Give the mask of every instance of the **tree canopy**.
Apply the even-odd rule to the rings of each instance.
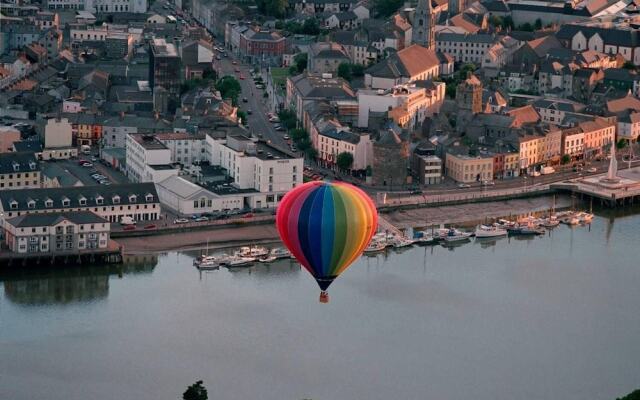
[[[281,17],[285,16],[288,3],[287,0],[256,0],[256,5],[261,14],[277,17]]]
[[[186,391],[183,394],[183,400],[208,400],[208,396],[207,391],[203,384],[203,380],[199,380],[192,385],[188,387]]]
[[[404,0],[374,0],[373,7],[377,14],[381,17],[386,17],[390,16],[399,10],[400,7],[404,4]]]
[[[232,76],[224,76],[216,83],[215,87],[220,93],[223,98],[231,98],[234,104],[237,104],[237,99],[241,92],[241,87],[239,82]]]
[[[341,169],[343,170],[347,170],[351,169],[354,160],[352,154],[348,152],[343,152],[339,154],[338,155],[336,161],[337,166]]]
[[[637,389],[628,395],[621,398],[616,399],[618,400],[640,400],[640,389]]]

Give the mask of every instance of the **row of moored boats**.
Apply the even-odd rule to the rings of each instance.
[[[368,247],[364,250],[364,254],[373,254],[383,251],[388,248],[401,248],[414,245],[443,243],[443,244],[469,241],[473,236],[479,239],[488,238],[496,238],[511,235],[531,236],[544,234],[546,230],[554,228],[562,223],[569,225],[589,224],[593,218],[593,214],[585,212],[576,212],[566,211],[551,214],[542,218],[530,217],[522,218],[516,221],[501,219],[492,224],[478,225],[473,232],[465,231],[454,228],[441,228],[431,232],[423,231],[416,231],[413,239],[389,233],[379,233],[374,236]]]
[[[222,254],[212,255],[204,254],[198,257],[194,261],[194,265],[201,270],[213,270],[222,267],[232,268],[237,267],[245,267],[253,265],[257,262],[264,263],[270,263],[280,259],[291,258],[291,253],[286,249],[280,247],[271,249],[260,246],[244,246],[237,250],[231,254]]]

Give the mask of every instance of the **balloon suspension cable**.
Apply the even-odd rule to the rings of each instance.
[[[321,291],[319,298],[319,302],[325,304],[329,302],[329,295],[327,291]]]

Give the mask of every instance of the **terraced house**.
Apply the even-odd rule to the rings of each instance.
[[[28,189],[40,187],[40,167],[35,157],[34,153],[26,152],[21,153],[0,153],[0,191],[7,191],[13,189]]]
[[[119,222],[123,216],[128,216],[137,221],[152,221],[160,218],[160,204],[154,183],[139,183],[137,184],[123,184],[107,186],[90,186],[78,187],[46,188],[27,190],[0,190],[0,213],[6,219],[25,215],[40,214],[81,212],[90,211],[111,222]]]

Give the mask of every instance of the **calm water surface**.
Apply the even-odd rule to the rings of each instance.
[[[174,253],[136,260],[122,268],[67,269],[50,274],[2,275],[0,287],[0,399],[176,399],[194,380],[203,379],[212,399],[468,399],[612,399],[640,387],[640,256],[639,246],[640,214],[615,218],[597,217],[590,228],[559,226],[551,235],[530,240],[503,239],[493,243],[470,243],[452,250],[441,247],[415,247],[404,252],[359,259],[331,288],[331,304],[319,305],[317,284],[289,260],[236,272],[221,270],[201,274],[191,265],[193,255]]]

